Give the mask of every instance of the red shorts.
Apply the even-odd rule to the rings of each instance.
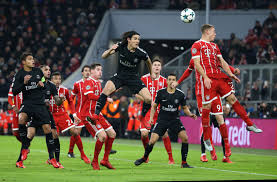
[[[19,130],[18,119],[18,114],[14,113],[12,123],[12,130],[15,131]]]
[[[86,120],[86,117],[83,117],[81,118],[83,122],[86,126],[87,130],[89,130],[90,134],[94,137],[98,135],[99,132],[103,131],[107,131],[113,128],[110,123],[106,120],[102,114],[101,115],[100,113],[99,118],[96,123],[96,125],[91,124],[90,122]]]
[[[76,124],[75,128],[81,128],[85,126],[82,120],[81,121],[77,126]],[[77,111],[77,116],[80,120],[81,118],[79,111],[78,113]]]
[[[211,108],[211,113],[209,114],[213,115],[216,115],[223,114],[223,109],[222,104],[221,97],[217,96],[215,100],[212,101]],[[197,105],[200,116],[202,115],[202,97],[201,95],[197,95],[196,97],[197,101]]]
[[[75,127],[74,123],[73,122],[69,116],[66,112],[62,112],[64,113],[52,113],[57,129],[57,132],[61,131],[63,133],[70,129]]]
[[[144,118],[141,122],[140,130],[149,130],[150,132],[151,128],[151,124],[149,123],[150,117],[151,108],[147,113]],[[158,118],[158,112],[157,109],[154,115],[153,121],[153,125],[155,125]]]
[[[229,79],[218,78],[220,79],[213,78],[209,78],[212,80],[211,87],[210,89],[207,89],[204,84],[204,80],[202,77],[200,80],[200,84],[201,86],[200,91],[202,99],[202,103],[205,104],[211,103],[214,99],[215,100],[218,95],[222,98],[224,98],[228,96],[232,93],[236,93],[234,92],[232,81]]]

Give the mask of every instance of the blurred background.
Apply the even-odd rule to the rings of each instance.
[[[163,62],[162,75],[166,76],[170,73],[175,72],[179,78],[188,65],[191,57],[190,46],[201,37],[200,26],[205,23],[213,24],[217,32],[216,42],[220,48],[224,58],[229,64],[241,70],[240,78],[243,83],[235,85],[236,95],[246,109],[251,118],[277,118],[277,58],[276,54],[277,48],[277,2],[273,0],[144,0],[28,0],[24,1],[16,0],[0,0],[0,126],[0,134],[11,134],[11,124],[8,113],[9,108],[7,102],[8,92],[13,76],[21,67],[19,57],[22,52],[29,51],[33,53],[37,66],[44,64],[51,66],[52,72],[58,71],[62,73],[64,81],[63,85],[70,89],[73,87],[73,83],[81,78],[80,68],[84,65],[96,62],[103,64],[103,86],[110,76],[115,73],[117,64],[117,55],[113,55],[107,60],[101,60],[101,54],[113,44],[120,41],[122,33],[131,30],[135,30],[141,34],[141,40],[140,47],[147,51],[150,57],[159,56]],[[130,119],[138,119],[132,115],[138,116],[140,112],[140,103],[129,93],[128,89],[122,89],[113,96],[114,100],[119,100],[112,105],[106,107],[107,111],[106,116],[116,129],[119,137],[124,138],[139,138],[139,132],[137,127],[127,125]],[[179,86],[185,93],[192,111],[197,114],[194,88],[195,78],[194,73]],[[180,12],[185,8],[192,8],[196,14],[196,20],[188,25],[180,21]],[[141,76],[149,71],[143,63],[140,68]],[[238,117],[235,113],[231,110],[228,117]],[[82,136],[89,136],[84,128]],[[4,125],[8,126],[8,130],[4,130]]]

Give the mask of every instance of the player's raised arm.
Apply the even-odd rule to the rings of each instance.
[[[118,44],[114,44],[111,48],[107,50],[102,54],[102,58],[105,59],[116,52],[116,48],[117,49],[119,45]]]

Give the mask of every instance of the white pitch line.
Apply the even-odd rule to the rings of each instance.
[[[226,172],[237,173],[241,174],[256,175],[260,176],[275,177],[277,178],[277,175],[266,174],[258,173],[252,173],[240,171],[224,170],[223,169],[211,168],[203,167],[193,166],[193,167],[201,169],[209,170],[213,170],[217,171]],[[119,158],[115,158],[111,156],[110,158],[116,160],[128,162],[132,162],[133,164],[134,160],[123,159]],[[170,165],[166,163],[156,162],[151,161],[148,163],[158,164],[168,166]],[[32,149],[32,151],[36,151],[42,153],[49,153],[47,152],[42,150],[36,149]],[[61,154],[66,155],[67,155],[67,153],[61,152]],[[177,164],[172,164],[172,165],[176,166],[180,166]]]
[[[257,154],[246,153],[238,152],[233,152],[236,154],[249,155],[253,155],[257,156],[257,155],[261,156],[276,157],[277,157],[277,155],[271,155]],[[115,144],[124,145],[139,146],[139,147],[143,145],[134,144],[130,144],[118,143],[114,143],[113,146]],[[155,148],[164,148],[164,146],[155,146]],[[178,149],[179,149],[179,148],[171,146],[173,147],[171,148]],[[194,149],[193,149],[189,149],[191,150],[198,151]],[[196,145],[198,144],[193,144]],[[219,147],[221,146],[216,146]],[[249,149],[251,149],[250,147]]]

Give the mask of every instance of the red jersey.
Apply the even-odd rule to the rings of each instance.
[[[12,88],[11,85],[9,90],[8,97],[8,101],[11,106],[16,106],[19,110],[20,108],[23,100],[23,96],[21,91],[18,95],[14,96],[12,92]]]
[[[82,87],[83,89],[84,80],[82,79],[74,83],[73,90],[71,91],[72,99],[73,101],[74,99],[74,97],[77,96],[76,112],[80,113],[81,111],[81,109],[84,97],[83,99],[83,91]]]
[[[200,58],[200,64],[202,67],[207,76],[212,77],[218,78],[219,76],[220,75],[217,75],[222,73],[219,67],[218,57],[222,57],[222,55],[219,48],[216,43],[209,42],[202,40],[198,40],[192,45],[191,50],[192,59],[196,58]]]
[[[63,95],[66,99],[67,100],[72,112],[75,113],[75,109],[73,101],[71,97],[70,98],[69,90],[63,86],[59,86],[58,91],[58,93],[59,97],[63,97]],[[63,104],[62,104],[59,106],[58,107],[55,103],[54,97],[52,96],[51,95],[50,106],[50,110],[53,114],[56,113],[64,113],[62,112],[66,113],[66,110]]]
[[[159,90],[163,88],[167,87],[167,83],[166,78],[165,78],[162,76],[160,76],[154,80],[153,81],[150,75],[150,74],[147,74],[141,77],[142,82],[146,85],[146,86],[150,92],[152,99],[152,101],[154,101],[157,93],[158,91]]]
[[[94,114],[95,110],[96,103],[100,96],[100,94],[102,91],[102,89],[101,82],[90,77],[90,78],[84,81],[83,86],[83,100],[81,110],[81,117],[91,116]]]

